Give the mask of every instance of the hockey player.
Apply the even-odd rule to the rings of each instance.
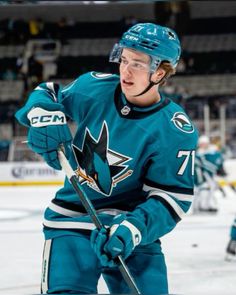
[[[90,198],[107,230],[98,231],[86,213],[70,183],[66,180],[63,188],[58,191],[46,210],[44,222],[45,245],[43,262],[42,293],[97,293],[98,280],[102,272],[111,293],[126,293],[130,292],[113,259],[120,255],[124,258],[138,286],[143,294],[168,294],[167,272],[164,257],[161,248],[160,238],[170,232],[183,217],[190,207],[193,197],[194,156],[197,143],[197,131],[181,107],[171,101],[159,92],[159,88],[170,75],[174,74],[181,52],[179,40],[175,32],[169,28],[150,23],[139,23],[130,28],[113,48],[109,61],[119,63],[120,75],[91,72],[82,75],[63,89],[54,83],[41,83],[32,93],[23,108],[18,111],[16,116],[20,123],[28,127],[28,143],[30,148],[41,155],[50,166],[61,170],[57,155],[58,145],[63,144],[65,148],[65,153],[77,175],[84,190]],[[78,125],[73,141],[66,121],[69,117]]]
[[[218,207],[216,198],[215,193],[219,186],[216,179],[216,175],[225,175],[226,173],[224,169],[223,162],[223,158],[222,154],[215,145],[211,144],[209,137],[205,135],[199,136],[198,148],[196,156],[195,169],[196,171],[195,176],[196,194],[196,198],[194,199],[193,210],[195,212],[214,212],[214,213],[218,211]]]
[[[233,223],[231,227],[230,235],[230,239],[227,245],[226,250],[226,260],[231,260],[231,258],[236,258],[236,218],[235,218]]]

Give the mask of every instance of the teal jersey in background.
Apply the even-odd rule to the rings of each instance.
[[[198,132],[182,108],[161,94],[161,101],[150,107],[138,107],[129,103],[121,92],[120,81],[117,75],[90,72],[81,76],[63,89],[53,83],[44,83],[38,86],[31,95],[25,107],[18,112],[17,117],[20,122],[28,126],[27,113],[32,107],[40,106],[48,110],[63,110],[66,115],[77,124],[77,128],[73,142],[71,155],[69,160],[72,167],[77,173],[80,183],[97,210],[103,223],[108,224],[117,213],[123,211],[130,211],[145,222],[148,232],[146,240],[142,241],[143,244],[151,243],[172,230],[188,210],[193,199],[194,173],[194,161]],[[94,227],[90,219],[86,214],[78,198],[69,182],[65,180],[64,187],[58,191],[52,202],[46,210],[44,223],[46,238],[62,235],[64,231],[74,231],[82,229],[92,230]]]
[[[223,154],[218,150],[216,146],[212,145],[210,145],[208,149],[205,150],[199,149],[196,154],[195,165],[195,183],[197,186],[202,184],[206,182],[207,181],[207,177],[213,178],[217,175],[223,176],[227,175],[224,169],[224,161]]]

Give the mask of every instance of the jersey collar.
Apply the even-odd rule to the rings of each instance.
[[[122,92],[120,83],[119,83],[116,88],[114,98],[114,100],[117,111],[121,117],[132,119],[136,119],[143,118],[157,112],[166,106],[170,103],[170,100],[161,94],[161,101],[149,107],[139,107],[127,101],[127,100]]]

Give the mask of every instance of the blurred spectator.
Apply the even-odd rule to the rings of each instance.
[[[170,2],[166,1],[156,1],[155,3],[154,10],[155,14],[155,18],[158,23],[162,25],[167,25],[167,22],[168,24],[172,12],[171,11],[171,6]]]
[[[10,68],[8,68],[4,71],[6,72],[3,72],[2,76],[2,80],[3,80],[9,81],[16,80],[17,76],[16,72],[12,69]]]
[[[195,62],[194,57],[190,56],[189,57],[187,60],[187,73],[190,74],[194,74],[195,72]]]
[[[61,17],[57,24],[58,28],[57,33],[58,36],[57,36],[59,40],[60,40],[62,44],[65,44],[66,42],[67,33],[68,25],[67,19],[66,17],[62,17],[62,19]]]
[[[180,37],[184,35],[187,31],[190,19],[190,10],[188,1],[170,1],[170,3],[171,15],[169,24],[172,28],[173,27]]]
[[[24,56],[25,55],[21,54],[17,57],[16,63],[17,77],[17,78],[23,80],[24,84],[24,91],[23,95],[24,97],[27,91],[28,91],[28,87],[27,74],[24,69]]]
[[[34,86],[42,81],[43,73],[43,66],[35,57],[35,55],[32,55],[28,60],[28,73],[29,87],[33,88]]]
[[[210,118],[213,119],[219,119],[219,114],[221,103],[219,99],[220,98],[213,97],[209,99],[208,102],[210,109]]]
[[[7,161],[8,157],[8,155],[10,144],[11,142],[8,140],[0,140],[0,161]]]
[[[41,37],[43,33],[44,27],[44,23],[41,18],[37,18],[37,19],[34,18],[29,21],[29,27],[30,37],[33,38]]]
[[[186,69],[186,64],[183,58],[180,58],[180,60],[177,66],[177,72],[178,74],[185,73]]]
[[[23,62],[24,64],[24,59],[23,54],[21,54],[17,57],[16,62],[16,66],[17,72],[18,74],[22,72]]]
[[[126,16],[124,20],[126,27],[130,27],[136,24],[138,21],[136,17],[132,15],[131,15],[127,17]]]
[[[16,26],[16,20],[13,18],[9,18],[7,21],[6,36],[7,41],[6,39],[6,41],[10,44],[14,44],[16,39],[17,39]]]

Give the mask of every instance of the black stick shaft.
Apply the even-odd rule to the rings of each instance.
[[[91,218],[93,222],[98,229],[102,229],[104,227],[99,218],[98,217],[97,213],[93,205],[80,185],[79,185],[77,176],[71,167],[69,163],[62,150],[60,148],[58,151],[58,155],[60,163],[67,177],[71,183],[75,191],[79,197],[82,204],[87,212]],[[117,264],[120,271],[123,277],[133,294],[141,294],[131,274],[122,257],[119,255],[117,258]]]

